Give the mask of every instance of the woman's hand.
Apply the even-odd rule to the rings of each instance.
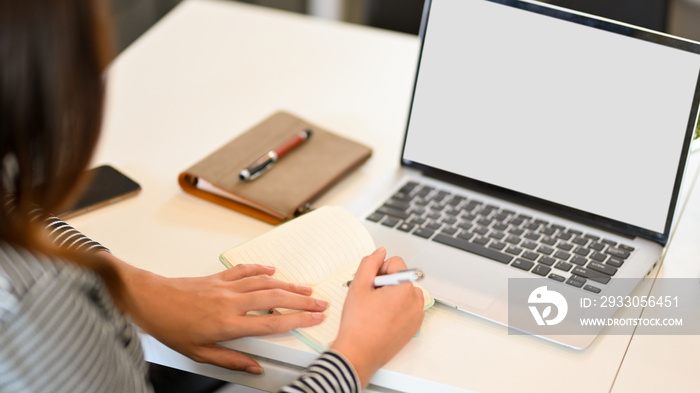
[[[243,354],[218,346],[217,343],[243,337],[272,334],[315,325],[323,320],[327,302],[310,297],[312,289],[271,278],[276,268],[262,265],[240,265],[210,276],[190,278],[166,278],[131,266],[106,252],[101,252],[100,258],[114,265],[124,284],[121,291],[114,295],[117,306],[126,313],[146,332],[166,345],[198,362],[203,362],[260,375],[264,371],[255,360]],[[245,315],[250,311],[266,311],[275,308],[287,308],[301,311],[287,314]]]
[[[386,251],[383,247],[363,259],[350,286],[343,310],[339,334],[331,348],[343,354],[350,362],[357,372],[363,387],[367,386],[370,378],[378,369],[389,361],[417,332],[422,322],[424,314],[423,310],[424,304],[422,291],[409,283],[405,283],[378,288],[374,288],[374,278],[380,274],[391,274],[407,268],[404,262],[400,257],[393,257],[385,260]]]

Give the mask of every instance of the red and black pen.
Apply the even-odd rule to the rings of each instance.
[[[264,154],[249,165],[238,174],[241,181],[251,181],[259,177],[271,168],[274,164],[277,161],[294,149],[310,138],[312,133],[311,129],[306,129],[291,137],[291,138],[276,148]]]

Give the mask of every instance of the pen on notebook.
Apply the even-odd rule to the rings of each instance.
[[[375,287],[380,287],[390,285],[397,285],[401,283],[408,282],[412,283],[423,279],[424,275],[420,269],[411,269],[407,270],[403,270],[393,274],[382,275],[375,277],[374,284]],[[350,286],[352,279],[344,284],[346,286]]]
[[[277,161],[287,154],[292,150],[300,145],[311,137],[312,133],[311,129],[305,129],[295,135],[274,149],[266,153],[254,161],[239,173],[239,177],[241,181],[250,181],[255,179],[263,174],[271,168],[274,164]]]

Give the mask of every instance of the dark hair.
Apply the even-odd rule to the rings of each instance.
[[[72,196],[91,157],[100,131],[104,90],[103,74],[111,58],[111,43],[107,34],[105,8],[99,0],[0,0],[0,197],[0,239],[31,249],[41,249],[40,231],[29,218],[32,211],[38,207],[48,212],[54,211]]]

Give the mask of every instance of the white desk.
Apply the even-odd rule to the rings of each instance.
[[[674,392],[696,392],[700,390],[700,374],[697,369],[700,364],[700,336],[692,335],[683,335],[665,336],[636,334],[631,342],[615,383],[613,392],[663,391]],[[698,236],[700,228],[700,178],[696,177],[694,187],[688,199],[685,210],[680,218],[673,238],[657,276],[659,278],[693,278],[700,279],[700,242]],[[662,293],[655,286],[649,295],[658,296]],[[652,312],[663,312],[658,310],[645,310],[644,317],[648,316]],[[700,153],[696,152],[693,157],[693,161],[698,161]],[[696,313],[700,313],[699,307]]]
[[[206,0],[185,1],[115,60],[109,75],[109,89],[104,132],[95,163],[110,162],[143,184],[143,193],[138,197],[74,219],[73,224],[134,265],[168,276],[194,276],[214,273],[224,269],[216,259],[221,251],[270,229],[268,225],[185,194],[177,186],[178,173],[242,131],[278,109],[286,109],[330,129],[372,146],[375,154],[368,163],[325,196],[320,204],[347,205],[376,179],[397,165],[418,53],[418,41],[416,37],[238,4]],[[505,327],[436,305],[427,312],[421,334],[372,379],[373,387],[415,392],[484,391],[562,391],[609,392],[631,340],[631,335],[601,336],[587,351],[575,351],[531,337],[508,335]],[[147,360],[271,391],[293,378],[316,355],[288,333],[270,337],[242,339],[227,345],[258,357],[267,371],[262,378],[193,362],[147,337],[143,338]]]

